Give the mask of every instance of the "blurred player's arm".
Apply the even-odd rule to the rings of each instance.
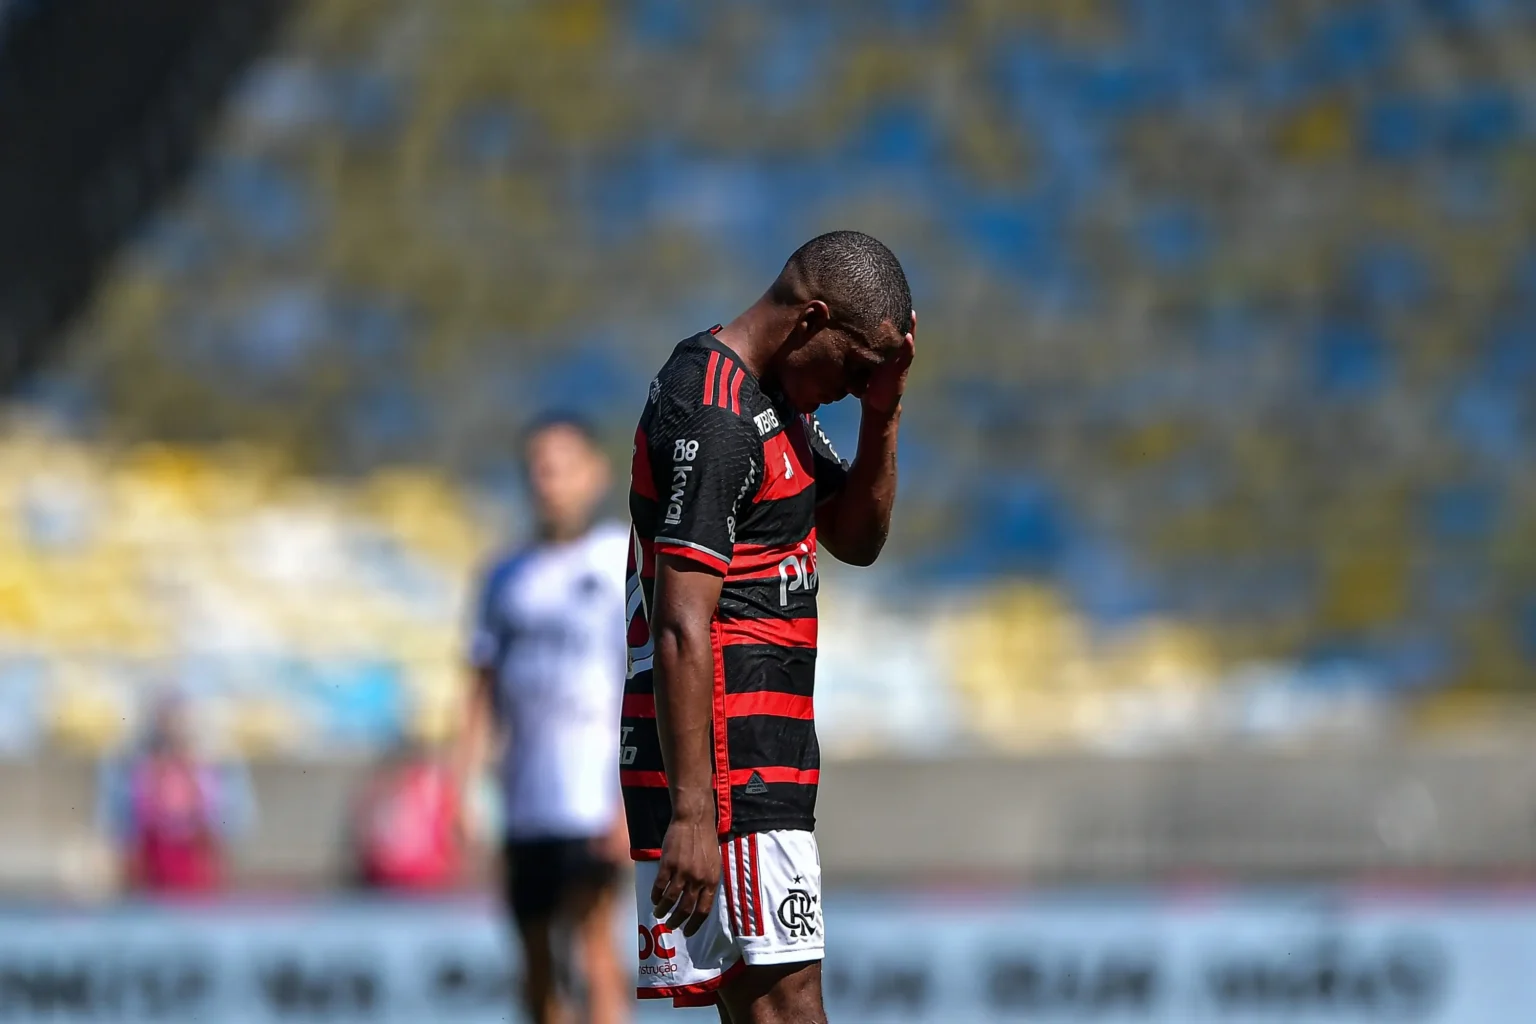
[[[659,913],[674,910],[670,923],[691,936],[706,917],[713,904],[720,864],[713,782],[712,700],[715,670],[710,626],[722,591],[723,577],[695,561],[672,555],[658,554],[651,628],[654,649],[654,681],[658,735],[672,803],[672,821],[666,834],[652,900]]]
[[[631,845],[624,804],[620,799],[617,808],[615,818],[606,834],[598,838],[595,853],[602,859],[618,865],[625,865],[629,862]]]
[[[473,838],[470,816],[477,781],[488,760],[499,727],[493,706],[498,669],[507,645],[508,631],[502,627],[497,598],[504,576],[504,565],[492,568],[480,585],[467,653],[469,684],[463,719],[453,748],[450,765],[458,796],[457,825],[461,842]]]
[[[470,673],[470,682],[462,725],[455,743],[451,765],[458,796],[458,824],[461,840],[469,840],[473,833],[470,818],[472,799],[481,772],[488,761],[496,730],[492,701],[495,673],[490,667],[473,666]]]
[[[915,349],[916,315],[914,311],[910,330],[897,354],[875,371],[862,395],[861,422],[856,456],[835,494],[817,507],[817,538],[839,561],[864,567],[873,563],[880,553],[888,536],[897,487],[897,443],[901,413],[901,400]]]
[[[472,786],[476,776],[487,762],[496,729],[492,704],[492,693],[495,682],[495,672],[487,668],[474,668],[471,672],[463,725],[458,741],[455,761],[456,781],[461,787],[461,792],[468,792],[464,787]]]

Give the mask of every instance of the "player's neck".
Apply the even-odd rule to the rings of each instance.
[[[774,360],[789,333],[789,314],[765,296],[721,329],[715,336],[716,341],[735,352],[752,374],[762,383],[771,383]]]

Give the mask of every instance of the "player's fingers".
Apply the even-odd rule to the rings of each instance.
[[[696,933],[708,918],[715,903],[716,893],[714,887],[706,887],[701,894],[693,912],[683,926],[683,932],[685,936],[691,936]]]
[[[675,884],[676,880],[673,873],[669,867],[663,867],[658,870],[658,874],[651,893],[651,901],[657,917],[659,917],[674,905],[682,886]]]
[[[675,891],[670,891],[653,904],[653,915],[656,920],[664,920],[676,910],[680,894]]]
[[[683,926],[691,917],[695,910],[698,898],[696,891],[690,888],[683,891],[666,922],[667,926],[675,930]]]
[[[653,905],[659,902],[671,878],[672,873],[669,865],[663,861],[659,863],[650,896]]]

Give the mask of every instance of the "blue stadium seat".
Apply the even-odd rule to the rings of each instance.
[[[1502,85],[1484,85],[1469,90],[1453,99],[1445,113],[1443,134],[1444,146],[1453,153],[1480,152],[1500,149],[1509,146],[1521,135],[1529,132],[1529,126],[1520,105],[1510,90]]]
[[[253,242],[265,246],[279,247],[292,245],[303,240],[314,226],[314,214],[303,180],[285,173],[276,163],[246,158],[230,157],[214,162],[202,176],[206,186],[223,214]]]
[[[1316,358],[1315,369],[1318,386],[1323,392],[1334,396],[1355,399],[1368,397],[1385,383],[1390,369],[1390,350],[1381,337],[1370,327],[1359,322],[1333,321],[1324,324],[1316,336],[1315,345]]]

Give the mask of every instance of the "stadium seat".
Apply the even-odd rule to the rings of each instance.
[[[548,402],[587,411],[622,457],[649,374],[679,337],[725,318],[755,295],[798,241],[824,228],[857,226],[889,240],[908,266],[923,324],[904,428],[903,502],[886,559],[905,588],[969,588],[976,605],[937,624],[922,658],[951,690],[931,707],[914,696],[915,678],[850,676],[828,732],[861,747],[901,744],[917,707],[1008,745],[1125,733],[1128,679],[1155,695],[1164,662],[1203,680],[1346,648],[1387,693],[1530,679],[1529,561],[1488,555],[1522,548],[1536,511],[1528,485],[1536,362],[1536,259],[1522,218],[1536,137],[1520,69],[1536,57],[1536,22],[1508,0],[1279,4],[1241,0],[1016,5],[922,1],[700,5],[661,0],[395,5],[321,0],[303,6],[232,105],[193,181],[124,252],[63,364],[29,389],[28,403],[123,443],[117,452],[24,432],[0,443],[0,644],[48,667],[89,663],[92,635],[145,660],[257,651],[305,679],[333,664],[345,684],[244,681],[216,700],[251,710],[251,745],[321,745],[355,715],[358,732],[446,728],[465,576],[490,541],[471,508],[515,479],[511,445],[523,420]],[[102,690],[79,687],[46,727],[111,743]],[[1175,618],[1200,638],[1197,657],[1102,638]],[[890,609],[851,602],[849,636],[913,629]],[[838,446],[852,454],[857,411],[850,402],[825,417]],[[1168,697],[1169,722],[1195,716],[1195,684]],[[883,704],[908,709],[856,727]]]

